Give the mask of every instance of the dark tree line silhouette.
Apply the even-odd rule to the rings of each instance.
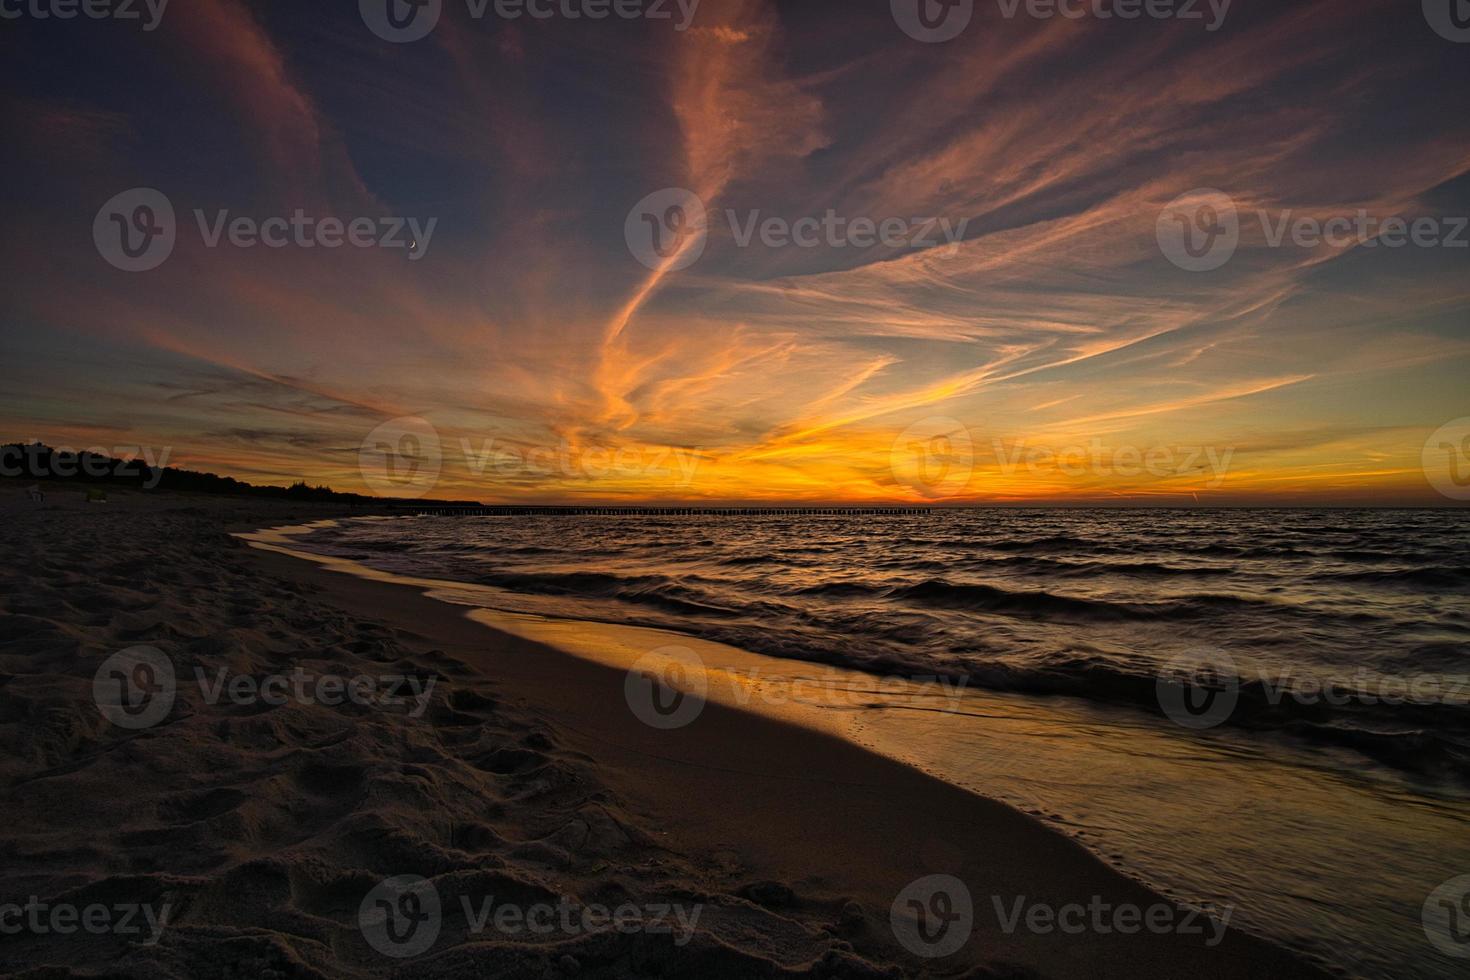
[[[296,500],[384,505],[410,503],[405,500],[338,491],[324,485],[312,486],[302,479],[286,487],[253,484],[226,476],[186,469],[149,466],[142,458],[123,459],[94,452],[57,449],[38,442],[0,444],[0,477],[39,483],[63,482],[127,488]],[[454,501],[444,503],[474,506],[476,501]]]

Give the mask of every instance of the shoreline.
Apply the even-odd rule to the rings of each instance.
[[[249,542],[251,552],[272,574],[311,588],[352,615],[383,622],[415,645],[439,649],[509,690],[565,742],[598,763],[598,772],[648,827],[659,827],[658,842],[679,853],[718,855],[735,877],[767,879],[777,892],[861,905],[864,932],[911,968],[949,973],[963,965],[1007,964],[1045,976],[1176,976],[1187,970],[1204,977],[1331,975],[1266,940],[1232,927],[1215,946],[1204,935],[1034,932],[1001,927],[1017,898],[1058,907],[1101,901],[1109,906],[1179,905],[1100,860],[1077,841],[1009,805],[937,778],[841,737],[711,701],[693,724],[674,730],[656,730],[634,718],[622,696],[627,672],[475,621],[473,606],[447,616],[453,605],[381,572],[365,578],[351,572],[356,563]],[[975,933],[959,953],[934,961],[906,955],[888,932],[888,907],[909,882],[929,874],[951,874],[966,882],[974,898]]]

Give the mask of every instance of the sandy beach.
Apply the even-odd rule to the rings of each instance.
[[[18,976],[858,976],[1231,977],[1320,975],[1264,941],[1201,919],[1198,933],[1016,925],[1036,905],[1110,917],[1117,909],[1173,906],[1029,816],[823,733],[709,703],[694,724],[666,731],[641,722],[623,697],[627,673],[495,630],[418,591],[252,548],[229,533],[328,518],[342,509],[134,493],[92,507],[61,493],[40,508],[7,504],[1,659],[6,827],[0,905],[35,906],[42,928],[5,937],[2,968]],[[143,644],[163,652],[178,678],[169,713],[148,727],[120,727],[98,706],[93,681],[108,657]],[[940,957],[915,952],[907,919],[948,906],[901,900],[914,883],[941,874],[963,882],[973,903],[973,925],[961,947]],[[407,957],[374,934],[371,895],[404,875],[427,883],[440,907],[431,944]],[[138,932],[72,930],[46,909],[137,906]],[[561,910],[549,932],[484,912],[504,903]],[[373,697],[334,699],[323,678],[374,678]],[[627,907],[621,928],[581,914]],[[280,704],[265,696],[270,677],[282,677]]]

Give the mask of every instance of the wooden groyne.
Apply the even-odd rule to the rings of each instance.
[[[706,516],[803,516],[919,516],[932,514],[932,509],[924,507],[744,507],[656,507],[487,505],[479,506],[428,504],[395,506],[395,511],[423,516],[618,516],[641,517]]]

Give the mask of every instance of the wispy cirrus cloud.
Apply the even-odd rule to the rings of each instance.
[[[1469,208],[1470,126],[1431,99],[1454,52],[1425,47],[1415,15],[1386,0],[1293,3],[1236,12],[1225,30],[1208,34],[1178,23],[1005,19],[979,14],[971,32],[945,45],[913,44],[878,11],[831,22],[763,0],[706,5],[685,33],[643,24],[445,20],[429,41],[379,45],[349,11],[322,23],[232,0],[204,0],[173,11],[147,50],[101,49],[114,62],[153,66],[125,93],[24,92],[12,97],[39,164],[26,174],[43,192],[15,202],[32,243],[0,245],[17,276],[5,308],[30,350],[91,336],[151,367],[140,376],[94,379],[98,397],[227,471],[231,452],[250,473],[357,481],[340,448],[395,414],[430,417],[450,445],[495,436],[519,445],[697,447],[703,462],[691,487],[632,482],[594,487],[456,471],[445,476],[444,496],[681,495],[694,499],[901,498],[889,457],[896,434],[929,415],[961,420],[977,438],[1237,444],[1239,491],[1281,496],[1296,486],[1408,491],[1414,435],[1462,412],[1447,364],[1464,364],[1468,351],[1453,330],[1470,304],[1449,252],[1272,245],[1255,212],[1322,219],[1358,210],[1414,216]],[[189,232],[163,268],[134,278],[99,266],[86,241],[92,212],[122,181],[169,189],[186,224],[197,206],[259,216],[300,207],[347,217],[406,209],[441,222],[433,254],[414,264],[378,250],[209,249]],[[744,217],[946,218],[964,234],[934,247],[741,247],[725,211]],[[1240,242],[1228,265],[1203,275],[1171,266],[1154,239],[1160,209],[1183,192],[1205,186],[1229,193],[1242,216]],[[711,209],[705,254],[686,269],[677,252],[651,270],[632,259],[621,240],[626,209],[653,190],[689,188]],[[24,428],[46,419],[67,432],[117,422],[39,378],[4,421]],[[1191,486],[1038,481],[1029,490],[1044,496],[1195,493]],[[1026,483],[998,479],[982,463],[966,499],[1023,499]],[[1376,426],[1355,390],[1402,391],[1395,424]],[[1262,435],[1287,430],[1319,433],[1303,445]],[[1349,13],[1360,30],[1333,29]],[[19,68],[47,78],[38,59]]]

